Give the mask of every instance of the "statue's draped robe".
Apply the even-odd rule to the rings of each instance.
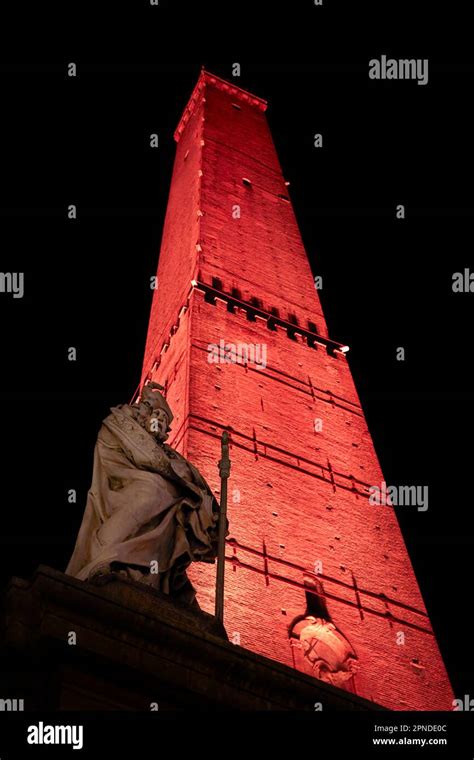
[[[133,418],[131,406],[122,405],[113,408],[101,427],[95,448],[93,478],[74,551],[65,572],[85,581],[102,571],[107,571],[112,563],[119,563],[149,573],[152,561],[157,561],[159,573],[154,587],[168,594],[179,594],[180,589],[190,584],[185,571],[192,561],[214,562],[217,552],[218,504],[204,478],[186,459],[165,444],[161,444]]]

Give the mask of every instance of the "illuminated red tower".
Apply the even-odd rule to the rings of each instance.
[[[229,484],[230,534],[227,543],[225,583],[225,625],[230,639],[240,646],[316,676],[392,709],[452,709],[452,690],[392,506],[369,504],[369,487],[384,480],[342,346],[331,340],[265,115],[265,101],[203,70],[175,133],[177,149],[159,260],[158,287],[154,294],[142,376],[163,383],[175,417],[170,443],[197,465],[217,494],[221,431],[230,431],[232,468]],[[189,573],[203,610],[214,611],[215,567],[194,563]],[[237,346],[230,363],[210,361],[209,346]],[[311,625],[321,633],[311,636]]]

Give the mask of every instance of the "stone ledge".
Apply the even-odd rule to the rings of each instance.
[[[4,592],[0,625],[0,664],[5,676],[2,697],[25,698],[25,709],[92,709],[150,710],[151,702],[157,702],[160,709],[300,710],[314,711],[314,702],[321,702],[324,710],[378,710],[382,707],[228,642],[224,628],[210,614],[171,602],[167,596],[131,581],[121,579],[102,586],[90,585],[48,567],[40,566],[29,581],[13,577]],[[76,645],[67,644],[71,630],[76,633]]]

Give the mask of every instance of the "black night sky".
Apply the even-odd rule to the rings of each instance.
[[[471,361],[474,293],[452,293],[452,275],[472,264],[472,108],[466,94],[474,68],[441,55],[430,58],[430,81],[426,87],[412,82],[370,82],[367,73],[368,59],[387,51],[371,45],[345,60],[316,49],[307,55],[313,63],[252,63],[244,47],[232,46],[228,61],[216,63],[204,45],[191,63],[118,63],[128,55],[95,64],[84,52],[48,63],[3,65],[0,69],[4,106],[2,128],[1,271],[25,271],[25,298],[0,293],[1,347],[1,490],[2,496],[1,583],[13,575],[28,577],[40,563],[64,570],[71,553],[90,482],[95,438],[109,407],[131,400],[139,379],[151,301],[149,278],[155,273],[174,156],[174,130],[203,66],[229,80],[233,61],[241,62],[242,76],[234,83],[269,101],[268,119],[314,274],[323,275],[321,298],[331,337],[350,346],[349,361],[387,483],[429,485],[429,509],[397,508],[403,533],[456,695],[474,694],[470,615],[474,524],[470,483],[474,397]],[[66,62],[77,59],[78,78],[66,77]],[[77,203],[79,219],[67,221],[66,206]],[[160,149],[149,149],[149,134],[159,133]],[[313,148],[313,134],[323,133],[324,149]],[[77,346],[78,362],[67,361],[67,347]],[[406,220],[395,219],[395,206],[406,205]],[[77,488],[78,504],[68,504],[67,490]],[[406,348],[406,361],[396,362],[396,347]]]

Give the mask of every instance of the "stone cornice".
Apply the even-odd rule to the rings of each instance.
[[[216,88],[226,92],[237,100],[254,107],[263,112],[267,110],[267,102],[260,98],[203,69],[202,69],[197,83],[186,106],[182,116],[174,134],[175,141],[179,142],[180,137],[200,100],[204,95],[205,89],[207,85],[211,85]]]

